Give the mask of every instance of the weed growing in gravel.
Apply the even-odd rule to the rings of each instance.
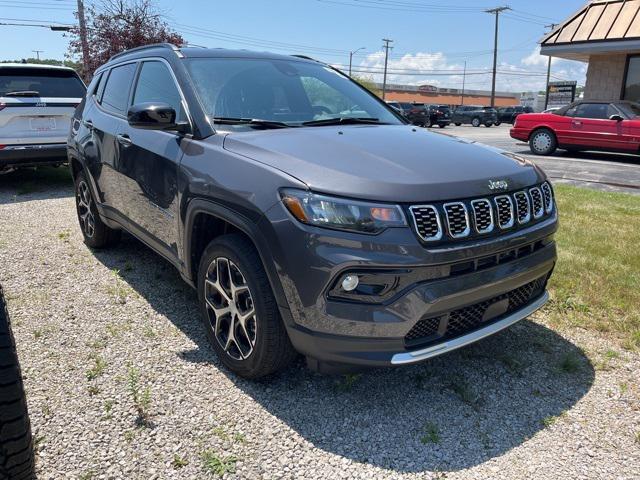
[[[228,473],[235,473],[237,458],[234,456],[221,457],[211,450],[206,450],[201,455],[204,470],[209,474],[221,477]]]
[[[143,336],[147,338],[153,338],[157,337],[157,333],[151,326],[147,325],[143,328]]]
[[[559,419],[565,416],[566,416],[566,412],[562,412],[558,415],[551,415],[546,417],[542,419],[541,424],[546,428],[548,428],[555,424]]]
[[[420,439],[421,443],[426,444],[431,443],[436,444],[440,443],[440,436],[438,426],[431,422],[428,422],[423,429],[423,434]]]
[[[104,409],[105,413],[104,418],[107,419],[111,419],[112,417],[112,413],[113,407],[115,403],[114,400],[109,399],[111,400],[106,400],[104,403]]]
[[[99,394],[100,391],[98,387],[94,385],[91,385],[87,387],[87,390],[90,396],[94,396],[98,394]]]
[[[238,443],[243,444],[247,443],[246,437],[244,434],[240,433],[234,433],[233,438],[234,441]]]
[[[104,373],[105,369],[106,369],[107,365],[106,361],[99,355],[95,354],[90,357],[93,358],[94,364],[91,368],[87,370],[85,374],[86,378],[90,381],[95,379]]]
[[[637,433],[636,431],[635,439],[636,443],[640,444],[640,431],[638,431]]]
[[[518,359],[512,356],[507,353],[503,353],[501,354],[497,354],[496,357],[512,374],[517,375],[521,375],[525,368],[525,365]]]
[[[98,350],[103,349],[107,346],[107,344],[106,340],[102,339],[97,339],[87,343],[86,345],[92,349]]]
[[[124,281],[120,276],[120,271],[116,269],[112,269],[112,273],[114,277],[114,283],[108,287],[107,292],[115,298],[116,302],[121,304],[125,304],[127,300],[127,296],[131,293],[131,289]]]
[[[342,392],[346,392],[351,391],[356,382],[358,381],[361,376],[360,374],[345,374],[335,385],[335,390]]]
[[[222,440],[225,441],[229,440],[229,436],[223,427],[219,426],[215,427],[212,431],[213,434]]]
[[[96,477],[95,476],[96,474],[92,469],[81,474],[80,475],[78,478],[80,480],[91,480]]]
[[[628,390],[628,384],[625,382],[621,382],[620,385],[620,391],[621,395],[624,395]]]
[[[43,405],[41,410],[44,417],[50,417],[52,413],[50,405],[47,403],[43,404]]]
[[[559,365],[559,369],[563,372],[571,374],[576,373],[581,370],[581,362],[579,357],[574,353],[567,353],[562,359]]]
[[[480,401],[479,397],[475,394],[469,385],[464,379],[458,378],[454,378],[450,386],[451,390],[459,397],[461,401],[475,408],[479,406]]]
[[[42,329],[35,329],[33,333],[35,339],[39,339],[43,336],[44,332],[44,330]]]
[[[184,467],[188,465],[189,462],[185,459],[184,459],[177,454],[174,454],[172,465],[174,469],[179,469]]]
[[[66,243],[68,243],[70,236],[70,232],[68,231],[62,231],[57,234],[58,238]]]
[[[141,426],[151,426],[150,416],[151,392],[149,386],[142,388],[140,384],[140,373],[138,369],[130,365],[128,369],[128,388],[138,415],[136,423]]]

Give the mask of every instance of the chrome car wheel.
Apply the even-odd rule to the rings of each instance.
[[[85,181],[79,181],[76,193],[76,199],[78,215],[83,232],[88,238],[92,238],[95,233],[95,220],[94,215],[91,209],[92,208],[93,200],[88,186]]]
[[[549,150],[553,144],[553,140],[548,132],[544,131],[536,133],[533,138],[532,141],[533,148],[538,152],[545,152]]]
[[[226,354],[235,360],[245,360],[253,353],[257,336],[257,318],[252,295],[244,276],[239,267],[226,257],[217,257],[210,263],[206,273],[204,291],[208,319],[213,330],[215,338]]]

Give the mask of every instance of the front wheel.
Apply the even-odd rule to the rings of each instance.
[[[121,235],[121,231],[110,228],[102,221],[97,210],[96,203],[90,188],[88,180],[84,171],[80,171],[77,175],[75,185],[76,195],[76,206],[77,214],[85,244],[92,248],[105,248],[118,242]]]
[[[484,124],[486,128],[489,128],[493,126],[493,122],[487,122]]]
[[[471,122],[471,125],[474,127],[479,127],[481,124],[481,122],[479,118],[473,118]]]
[[[296,355],[285,328],[261,260],[254,246],[243,235],[229,234],[216,239],[207,246],[200,263],[198,273],[198,291],[201,311],[208,338],[222,363],[233,372],[245,378],[260,378],[282,369],[288,365]]]
[[[426,128],[430,128],[432,127],[432,123],[430,118],[426,119],[423,125]]]
[[[495,126],[499,126],[501,125],[501,121],[498,121],[494,123]]]
[[[557,141],[554,133],[547,129],[539,129],[532,134],[529,140],[530,150],[537,155],[551,155],[557,148]]]
[[[461,126],[461,123],[455,123],[454,122],[455,126]]]
[[[439,128],[444,128],[447,126],[444,124],[439,124],[439,126],[438,124]]]

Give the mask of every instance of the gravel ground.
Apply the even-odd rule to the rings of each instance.
[[[545,327],[543,313],[478,344],[418,366],[376,371],[358,376],[330,377],[308,373],[301,361],[268,382],[247,382],[224,370],[209,347],[199,319],[195,295],[168,263],[128,236],[117,249],[94,253],[84,246],[77,225],[71,188],[59,183],[41,185],[42,192],[20,193],[13,176],[0,177],[0,282],[5,286],[23,368],[37,449],[37,465],[40,479],[79,478],[207,478],[221,472],[225,478],[485,479],[580,478],[625,479],[640,478],[640,356],[623,351],[587,330],[561,334]]]

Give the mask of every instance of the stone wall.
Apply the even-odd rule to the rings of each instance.
[[[585,100],[618,100],[620,99],[624,78],[626,59],[626,54],[618,55],[594,55],[590,56],[584,95]]]

